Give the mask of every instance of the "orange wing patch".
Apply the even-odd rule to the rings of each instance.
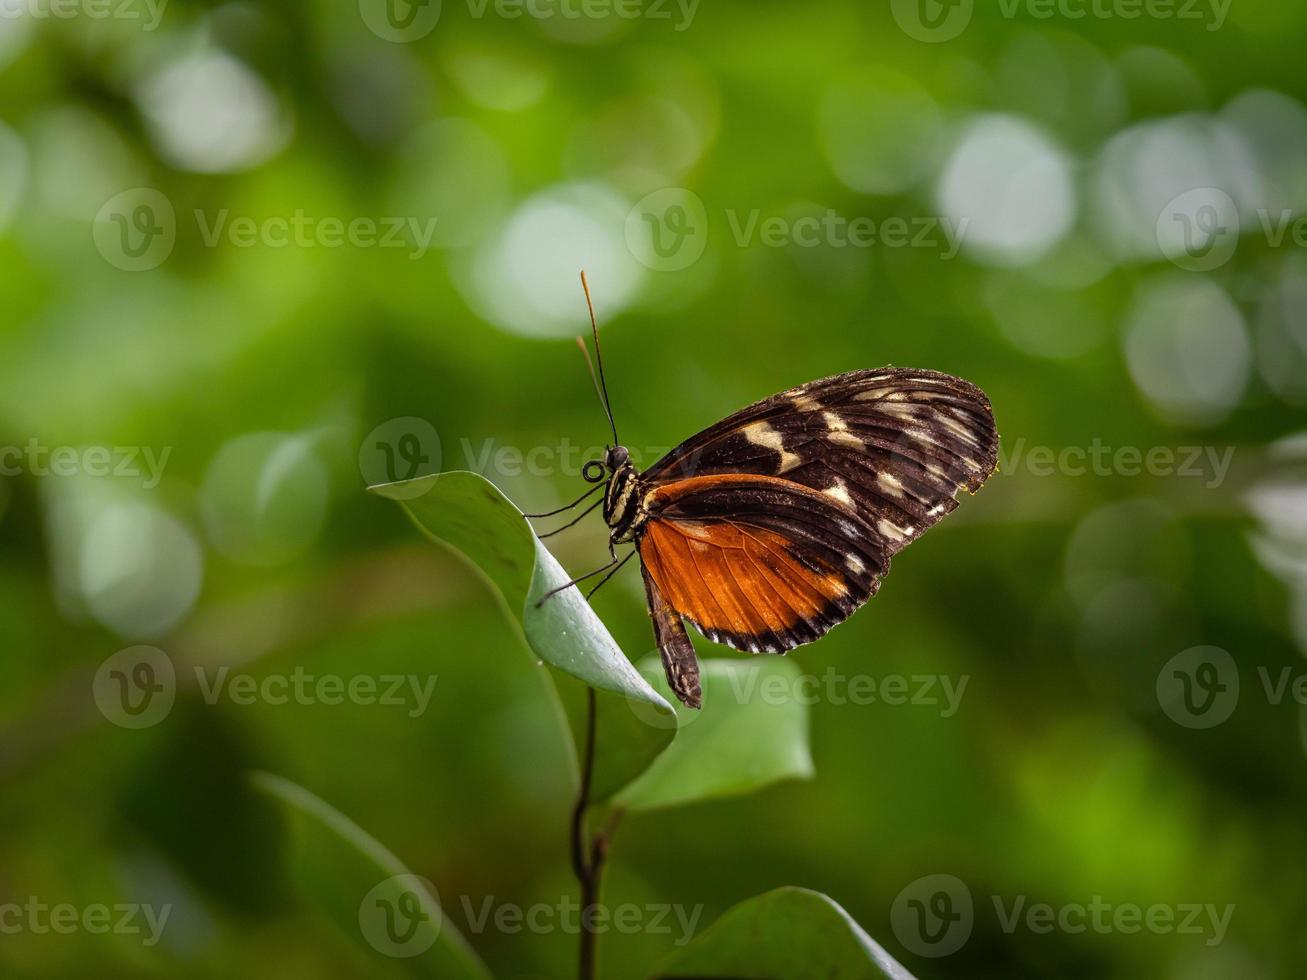
[[[832,570],[822,575],[795,558],[789,551],[787,539],[776,532],[725,520],[701,521],[654,519],[649,522],[640,544],[640,557],[669,605],[711,639],[739,649],[781,651],[795,647],[803,634],[824,632],[823,622],[849,590],[844,577]]]

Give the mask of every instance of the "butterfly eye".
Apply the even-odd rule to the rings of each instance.
[[[604,464],[599,460],[589,460],[582,468],[581,474],[584,480],[590,483],[598,483],[603,481],[606,477],[606,470]]]

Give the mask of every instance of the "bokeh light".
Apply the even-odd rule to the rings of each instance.
[[[160,155],[180,169],[203,173],[223,173],[250,169],[282,150],[290,138],[292,126],[288,113],[256,73],[226,53],[201,46],[187,51],[158,67],[138,84],[136,97]]]
[[[1125,352],[1132,378],[1151,404],[1166,416],[1183,424],[1202,425],[1217,423],[1235,409],[1247,385],[1251,363],[1250,344],[1241,311],[1217,284],[1205,279],[1178,274],[1165,274],[1142,283],[1125,317]]]
[[[939,179],[936,194],[941,211],[964,229],[964,250],[980,261],[1000,266],[1029,264],[1044,254],[1068,232],[1076,219],[1077,207],[1070,159],[1049,137],[1032,124],[1015,116],[985,115],[972,119],[964,126]]]
[[[549,188],[522,202],[469,262],[460,266],[459,285],[469,303],[487,320],[514,333],[531,336],[574,336],[584,328],[584,310],[577,311],[578,272],[585,269],[593,286],[596,313],[606,323],[635,299],[643,279],[641,268],[627,250],[621,231],[630,205],[608,187],[594,183],[570,183]]]

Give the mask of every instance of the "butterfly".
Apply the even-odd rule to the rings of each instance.
[[[975,493],[997,467],[998,436],[990,401],[976,384],[939,372],[898,367],[852,371],[800,385],[749,405],[685,441],[641,473],[619,441],[608,398],[592,303],[583,271],[599,370],[594,383],[612,430],[613,445],[582,468],[582,478],[597,485],[568,507],[534,517],[548,517],[574,508],[602,487],[604,496],[558,533],[600,506],[609,529],[609,563],[555,591],[607,571],[601,585],[638,553],[655,638],[671,691],[689,708],[703,705],[698,662],[684,623],[713,641],[741,651],[783,653],[822,637],[875,594],[895,555],[956,507],[959,490]],[[619,561],[615,547],[629,543],[634,549]]]

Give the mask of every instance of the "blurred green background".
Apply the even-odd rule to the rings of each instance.
[[[1306,8],[1263,0],[1215,4],[720,2],[663,6],[352,3],[74,3],[69,8],[22,0],[0,18],[0,903],[170,904],[162,938],[12,928],[0,934],[3,977],[395,977],[404,964],[362,952],[291,891],[279,870],[283,832],[241,781],[250,767],[279,772],[332,802],[437,886],[448,914],[499,977],[572,976],[576,936],[473,930],[466,910],[574,896],[566,845],[573,776],[547,687],[483,582],[363,486],[435,467],[482,471],[525,510],[551,509],[580,493],[579,466],[607,434],[572,336],[587,328],[577,270],[590,273],[618,425],[639,464],[759,396],[823,375],[892,363],[955,372],[989,392],[1004,441],[1001,473],[901,557],[877,597],[847,624],[792,658],[812,676],[966,680],[958,708],[820,696],[810,709],[815,779],[627,820],[612,851],[609,902],[702,904],[700,930],[738,900],[786,883],[827,891],[918,977],[1279,978],[1307,967],[1304,715],[1293,681],[1307,671],[1307,253],[1292,221],[1307,212]],[[436,675],[430,705],[239,702],[183,683],[167,716],[138,730],[117,723],[91,693],[108,657],[141,643],[166,651],[181,676]],[[1006,927],[998,905],[1235,906],[1226,933]],[[948,955],[923,956],[906,945],[894,901],[924,875],[962,881],[976,903],[970,939]],[[653,646],[637,570],[630,566],[595,598],[596,609],[633,660]],[[603,977],[644,976],[676,936],[607,934],[601,941]],[[576,574],[602,561],[606,531],[596,514],[550,544]],[[1186,710],[1188,682],[1217,714]]]

